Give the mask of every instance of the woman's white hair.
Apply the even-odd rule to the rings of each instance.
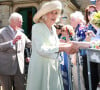
[[[12,20],[13,20],[17,21],[15,20],[19,18],[22,19],[22,15],[16,12],[15,12],[11,14],[8,21],[10,24]]]
[[[74,13],[70,14],[70,18],[73,18],[81,20],[84,24],[85,22],[84,16],[81,11],[75,11]]]

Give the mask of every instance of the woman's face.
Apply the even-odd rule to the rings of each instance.
[[[92,17],[90,16],[95,12],[96,12],[95,8],[92,7],[88,9],[88,17],[89,21],[90,21]]]
[[[46,18],[45,23],[51,25],[53,25],[56,21],[60,12],[59,10],[54,10],[46,14]]]
[[[73,25],[73,28],[77,28],[76,27],[79,23],[78,24],[79,20],[80,19],[73,17],[71,17],[70,21],[72,27]]]

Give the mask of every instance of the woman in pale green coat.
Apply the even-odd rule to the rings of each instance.
[[[32,54],[30,62],[29,67],[28,75],[27,86],[26,90],[64,90],[63,87],[62,79],[60,69],[59,61],[58,56],[59,58],[59,52],[64,51],[70,54],[73,53],[74,53],[78,50],[78,46],[73,43],[69,43],[67,44],[65,43],[61,44],[58,39],[56,32],[56,30],[53,25],[56,22],[57,18],[60,14],[62,9],[62,5],[60,1],[51,1],[43,4],[42,6],[36,14],[33,19],[36,24],[32,27]]]

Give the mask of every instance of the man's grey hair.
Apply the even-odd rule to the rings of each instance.
[[[11,14],[9,18],[8,22],[11,23],[11,20],[14,20],[17,21],[15,20],[19,18],[22,19],[22,15],[16,12],[15,12]]]

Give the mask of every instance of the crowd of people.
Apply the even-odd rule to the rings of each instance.
[[[99,11],[95,5],[89,5],[85,10],[85,17],[81,11],[76,11],[70,15],[70,25],[66,25],[62,23],[57,21],[60,17],[62,13],[63,8],[61,2],[57,0],[52,0],[54,1],[49,1],[43,2],[39,9],[33,18],[33,20],[35,23],[32,27],[32,40],[29,40],[21,28],[23,20],[22,15],[16,12],[12,13],[9,18],[9,25],[0,29],[0,80],[2,88],[2,90],[55,90],[71,90],[72,86],[71,85],[72,81],[74,90],[79,90],[78,85],[78,76],[76,72],[77,72],[77,54],[75,53],[79,53],[79,58],[81,57],[80,62],[79,60],[80,66],[80,80],[81,90],[89,90],[88,74],[87,65],[87,56],[86,49],[91,47],[91,39],[95,39],[95,37],[99,37],[100,33],[99,32],[100,28],[98,28],[90,23],[93,12],[94,13]],[[99,83],[99,77],[98,70],[99,64],[91,61],[90,66],[91,70],[91,74],[92,90],[96,90]],[[27,57],[27,62],[29,62],[28,72],[26,72],[27,73],[27,77],[25,79],[25,63],[24,57],[25,47],[33,49],[32,50],[30,61]],[[69,72],[69,68],[72,69],[71,74]],[[72,77],[73,80],[70,80],[71,75]]]

